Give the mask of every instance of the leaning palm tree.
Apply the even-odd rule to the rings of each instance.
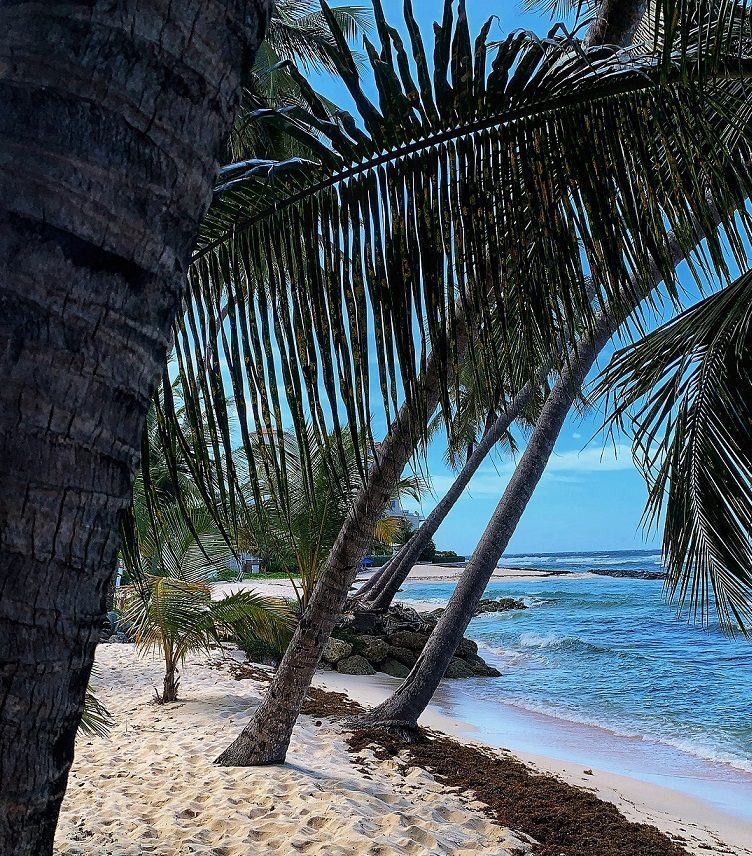
[[[303,84],[310,126],[330,141],[318,167],[280,173],[272,185],[251,173],[221,196],[207,220],[193,269],[191,298],[177,342],[188,397],[202,389],[206,406],[222,414],[227,392],[198,360],[204,334],[221,345],[248,450],[253,429],[278,434],[288,422],[300,437],[308,409],[321,436],[335,422],[335,437],[349,430],[369,443],[371,372],[368,347],[375,340],[375,366],[390,427],[331,553],[325,570],[259,715],[223,761],[244,763],[282,759],[306,687],[388,495],[425,434],[429,416],[450,401],[457,363],[493,352],[491,330],[528,331],[518,338],[530,346],[517,371],[523,382],[536,374],[542,362],[560,366],[562,331],[570,341],[597,327],[597,306],[628,307],[657,273],[673,286],[675,255],[668,239],[671,229],[683,256],[692,252],[696,227],[739,205],[749,190],[749,177],[735,141],[725,139],[735,115],[748,107],[738,78],[747,68],[734,53],[738,42],[716,26],[689,27],[668,51],[591,50],[587,55],[566,35],[543,41],[520,33],[495,46],[491,70],[486,74],[486,28],[472,48],[462,3],[455,26],[449,2],[436,33],[434,81],[428,75],[425,51],[408,5],[407,24],[419,82],[414,81],[404,44],[376,8],[381,50],[366,43],[380,98],[378,108],[364,96],[355,62],[343,59],[340,70],[362,117],[364,130],[347,115],[328,120],[323,103]],[[723,243],[711,232],[707,248],[713,261],[723,264]],[[503,388],[503,349],[496,360],[483,360]],[[230,434],[219,418],[216,442],[230,444]],[[284,481],[284,456],[274,460],[274,476]]]
[[[517,421],[528,428],[539,415],[549,372],[543,367],[535,384],[527,380],[518,393],[509,400],[500,402],[495,395],[490,402],[476,384],[477,378],[471,375],[462,391],[463,395],[451,424],[446,455],[447,463],[457,471],[456,478],[420,526],[414,531],[395,555],[360,587],[354,599],[361,609],[382,612],[387,610],[410,572],[482,463],[493,450],[501,445],[513,452],[517,449],[510,429]]]
[[[277,599],[259,596],[251,591],[244,591],[213,600],[211,581],[228,563],[232,555],[224,537],[217,529],[207,509],[200,506],[190,509],[187,515],[174,504],[162,510],[158,527],[151,527],[141,542],[141,568],[131,570],[132,575],[141,581],[141,585],[126,591],[123,604],[125,620],[132,626],[137,648],[143,653],[158,650],[164,660],[165,670],[162,693],[155,692],[159,703],[176,702],[180,679],[179,670],[188,653],[194,650],[209,650],[229,637],[238,637],[244,641],[259,640],[277,650],[282,650],[289,634],[291,616],[285,604]]]
[[[286,433],[281,441],[285,446],[286,477],[282,491],[276,480],[261,478],[260,487],[263,508],[254,506],[251,487],[246,487],[249,497],[237,531],[237,537],[242,548],[275,559],[285,567],[294,567],[298,578],[291,576],[302,614],[307,606],[314,587],[346,518],[354,497],[362,486],[356,462],[353,444],[347,436],[342,440],[345,454],[344,462],[337,456],[333,456],[334,472],[329,471],[331,448],[337,444],[333,437],[328,437],[324,446],[319,443],[314,431],[309,427],[302,458],[296,438]],[[386,543],[393,543],[398,523],[396,518],[384,515],[377,524],[375,537]],[[394,497],[408,494],[418,500],[423,486],[421,480],[415,477],[402,478],[395,488]],[[268,446],[259,446],[257,461],[270,452]]]

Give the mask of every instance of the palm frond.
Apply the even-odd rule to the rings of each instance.
[[[634,345],[617,353],[603,374],[597,391],[610,400],[612,425],[634,432],[634,454],[647,476],[650,488],[645,522],[656,523],[665,510],[663,546],[670,595],[706,620],[712,602],[723,625],[749,631],[752,617],[752,274],[748,273],[717,294],[710,296]]]
[[[112,726],[112,716],[105,706],[96,696],[95,691],[90,683],[87,687],[84,700],[84,708],[79,727],[79,731],[86,736],[96,736],[104,739],[108,737]],[[95,666],[90,677],[96,678],[98,673]]]
[[[676,293],[671,231],[697,273],[711,264],[725,271],[726,240],[740,261],[749,220],[730,216],[749,194],[747,122],[751,106],[743,80],[748,68],[737,38],[721,42],[721,25],[676,32],[668,56],[601,49],[587,52],[571,37],[515,33],[493,49],[489,67],[486,27],[472,44],[462,2],[455,18],[449,1],[435,32],[433,77],[409,2],[406,7],[409,49],[375,6],[380,48],[365,42],[379,104],[366,98],[357,65],[328,6],[322,9],[336,42],[338,70],[358,108],[358,120],[342,112],[333,117],[301,75],[297,77],[305,107],[281,111],[263,110],[255,118],[307,140],[316,156],[268,179],[256,172],[240,177],[218,194],[205,221],[191,269],[185,311],[174,336],[186,413],[199,458],[220,467],[235,439],[226,414],[233,398],[257,507],[260,481],[271,476],[282,494],[288,482],[285,434],[296,436],[301,466],[309,467],[305,438],[312,428],[326,454],[326,472],[333,474],[347,436],[355,448],[361,480],[366,471],[373,409],[379,399],[388,423],[402,398],[408,402],[418,438],[425,440],[428,416],[419,379],[431,353],[443,362],[441,402],[449,415],[460,362],[466,359],[500,395],[513,394],[545,364],[561,362],[561,343],[593,329],[598,306],[634,305],[636,295],[656,269]],[[230,515],[242,492],[229,473],[221,472],[221,511]],[[472,328],[468,352],[459,355],[457,330]],[[692,255],[698,227],[710,235],[702,254]],[[720,236],[713,227],[718,212],[728,212]]]

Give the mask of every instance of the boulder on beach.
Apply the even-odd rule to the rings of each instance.
[[[455,656],[465,659],[472,655],[477,655],[478,651],[478,644],[469,638],[463,638],[458,646]]]
[[[376,670],[365,658],[359,655],[352,655],[338,661],[336,667],[338,672],[345,674],[358,675],[370,675],[375,674]]]
[[[491,666],[479,656],[471,654],[465,657],[465,661],[472,670],[475,676],[482,677],[500,677],[501,673],[495,668]]]
[[[332,637],[330,637],[327,641],[322,654],[322,660],[330,664],[334,664],[343,659],[350,656],[353,650],[353,645],[346,641]]]
[[[410,668],[404,664],[393,658],[388,656],[380,663],[380,671],[394,677],[403,678],[409,674]]]
[[[418,654],[410,649],[396,646],[388,645],[388,656],[406,666],[411,667],[414,665],[417,660]]]
[[[418,652],[422,651],[430,635],[422,633],[406,630],[392,633],[387,637],[390,645],[400,648],[406,648]]]
[[[387,657],[389,647],[386,640],[376,636],[368,635],[359,636],[358,643],[358,652],[367,660],[373,664],[378,664]]]
[[[457,679],[474,677],[475,675],[473,671],[467,663],[462,659],[458,657],[453,657],[450,662],[443,677],[451,679]]]

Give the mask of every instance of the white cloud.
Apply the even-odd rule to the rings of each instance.
[[[630,470],[634,468],[631,455],[631,449],[629,445],[624,443],[603,447],[595,444],[581,451],[574,450],[561,453],[554,452],[547,466],[547,472],[596,472]]]
[[[581,439],[582,435],[581,433],[577,432],[576,432],[572,434],[572,438],[575,439]]]
[[[542,479],[550,483],[582,483],[582,474],[634,470],[629,444],[621,443],[605,447],[597,446],[589,447],[581,451],[575,450],[552,454]],[[515,468],[515,461],[507,460],[495,467],[487,466],[480,468],[471,481],[467,491],[472,496],[489,496],[500,497]],[[450,473],[441,473],[430,476],[431,485],[437,497],[442,496],[454,482],[454,476]]]

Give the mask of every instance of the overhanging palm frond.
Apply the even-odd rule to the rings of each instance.
[[[85,693],[83,714],[79,726],[79,731],[86,736],[96,736],[104,739],[109,736],[113,720],[110,713],[102,702],[98,699],[90,683]],[[98,677],[98,671],[95,665],[90,676],[94,678]]]
[[[616,354],[600,379],[599,390],[612,402],[614,423],[635,433],[634,454],[648,477],[650,488],[646,519],[656,522],[665,509],[663,550],[670,594],[707,619],[711,590],[721,623],[749,632],[752,622],[752,274],[748,273],[722,291],[706,299],[629,348]]]
[[[307,138],[323,137],[315,153],[321,164],[280,172],[271,183],[251,174],[219,194],[206,219],[191,270],[185,314],[175,336],[188,418],[197,427],[209,421],[216,462],[233,443],[227,417],[229,397],[234,398],[251,481],[258,482],[253,444],[280,437],[291,428],[302,439],[310,417],[320,442],[349,428],[363,470],[368,457],[360,447],[369,434],[376,387],[388,421],[402,396],[415,414],[416,433],[425,434],[427,420],[419,378],[431,352],[447,366],[441,398],[449,410],[458,361],[457,332],[463,323],[473,326],[468,359],[480,366],[480,353],[497,355],[482,362],[491,387],[514,392],[544,364],[560,361],[561,342],[594,325],[594,303],[617,307],[634,302],[626,283],[641,285],[656,266],[671,287],[675,280],[669,229],[689,256],[699,228],[708,231],[707,257],[694,255],[695,264],[725,267],[725,245],[714,229],[717,212],[733,212],[750,192],[746,130],[751,104],[737,77],[747,72],[734,39],[720,52],[716,40],[685,33],[669,58],[600,50],[586,54],[570,38],[514,33],[487,56],[487,26],[472,43],[462,2],[455,21],[449,1],[435,33],[433,75],[409,3],[405,12],[411,53],[375,6],[380,49],[365,43],[380,100],[377,106],[365,97],[356,65],[327,6],[323,11],[337,39],[338,69],[358,108],[359,121],[341,112],[334,120],[300,74],[297,78],[307,109],[257,116]],[[747,219],[725,220],[725,235],[740,260]],[[515,338],[517,361],[508,366],[509,349],[498,347],[498,329]],[[284,448],[269,459],[280,485],[285,481]]]

